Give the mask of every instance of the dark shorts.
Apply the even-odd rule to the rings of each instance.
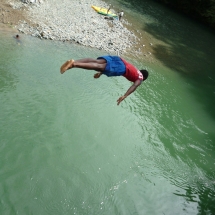
[[[124,74],[125,74],[126,69],[125,65],[121,59],[120,57],[116,56],[102,56],[97,58],[98,59],[105,59],[107,63],[107,64],[104,71],[103,70],[103,74],[104,74],[108,76],[120,76]]]

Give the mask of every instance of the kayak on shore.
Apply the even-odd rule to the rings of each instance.
[[[106,16],[115,17],[115,18],[118,17],[117,15],[110,12],[107,13],[107,11],[108,9],[100,7],[94,6],[90,6],[98,13]]]

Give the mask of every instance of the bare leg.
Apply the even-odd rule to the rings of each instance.
[[[88,58],[84,59],[81,59],[76,61],[72,60],[69,60],[64,63],[61,67],[62,68],[60,70],[62,75],[65,71],[74,67],[76,68],[80,68],[90,70],[102,71],[101,72],[105,69],[106,65],[106,60],[104,59],[93,59]]]
[[[94,60],[93,62],[89,62],[75,61],[73,63],[73,67],[78,68],[80,68],[90,70],[103,71],[105,69],[106,65],[106,60],[102,59],[97,59],[99,60]]]
[[[75,62],[79,62],[82,63],[80,62],[85,63],[98,63],[101,61],[97,62],[99,61],[96,59],[88,58],[84,58],[86,59],[80,59],[75,61]]]

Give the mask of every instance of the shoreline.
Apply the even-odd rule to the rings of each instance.
[[[100,0],[94,0],[89,3],[88,0],[82,0],[80,3],[75,0],[64,0],[60,3],[56,0],[4,0],[0,3],[1,9],[3,5],[2,15],[6,13],[9,15],[7,19],[1,20],[2,23],[10,28],[12,27],[15,31],[19,32],[43,39],[56,40],[65,42],[65,41],[99,49],[105,51],[111,55],[124,55],[128,54],[137,57],[141,55],[142,53],[138,47],[140,47],[139,43],[140,39],[130,30],[127,27],[132,25],[128,21],[123,18],[120,22],[116,19],[112,20],[105,19],[105,16],[99,14],[90,6],[95,5],[100,7],[109,8],[108,4]],[[24,3],[21,1],[31,1],[35,3]],[[110,12],[115,13],[118,13],[111,8]]]

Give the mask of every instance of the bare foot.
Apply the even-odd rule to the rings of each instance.
[[[69,60],[64,63],[61,67],[60,70],[61,74],[62,74],[67,70],[72,68],[73,66],[74,60],[72,59],[73,60]]]

